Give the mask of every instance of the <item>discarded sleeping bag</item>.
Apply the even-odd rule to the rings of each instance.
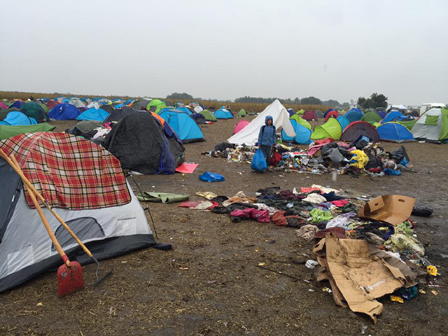
[[[267,165],[266,158],[261,148],[258,148],[253,158],[251,165],[251,169],[261,172],[267,169]]]
[[[241,221],[243,219],[253,219],[259,222],[264,223],[269,223],[270,221],[270,215],[268,210],[260,210],[252,208],[247,208],[249,209],[239,210],[235,210],[230,213],[231,218],[232,222],[236,223]]]
[[[216,173],[206,172],[199,176],[199,177],[202,181],[209,182],[220,182],[225,181],[225,177]]]

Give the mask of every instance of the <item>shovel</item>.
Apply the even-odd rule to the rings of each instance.
[[[17,161],[12,154],[9,159],[4,152],[0,148],[0,156],[4,157],[22,179],[23,183],[26,185],[28,193],[36,195],[54,216],[69,233],[83,249],[86,254],[94,261],[97,266],[96,273],[95,271],[96,281],[95,285],[101,282],[113,272],[114,268],[112,267],[106,274],[99,278],[98,274],[100,265],[98,261],[93,255],[90,251],[81,241],[65,222],[51,207],[46,201],[44,197],[37,191],[28,179],[24,175]]]

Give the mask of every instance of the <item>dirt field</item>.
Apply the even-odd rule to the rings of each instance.
[[[98,287],[93,288],[94,265],[84,267],[87,289],[61,299],[57,298],[57,279],[55,273],[43,275],[11,291],[0,295],[0,335],[7,335],[228,335],[361,335],[363,327],[367,327],[364,335],[448,335],[448,284],[446,271],[448,263],[440,254],[448,254],[446,226],[448,215],[445,198],[448,193],[448,145],[411,143],[405,145],[417,173],[405,173],[401,176],[376,178],[339,176],[336,183],[328,176],[270,173],[254,174],[246,164],[229,164],[223,159],[201,155],[229,137],[237,120],[229,120],[202,127],[207,142],[186,145],[187,161],[201,164],[193,175],[151,176],[140,176],[136,178],[142,189],[148,191],[187,193],[194,200],[200,200],[194,194],[198,191],[212,191],[220,195],[232,196],[241,189],[250,196],[259,188],[278,186],[286,190],[315,183],[371,195],[398,194],[416,197],[418,202],[435,208],[432,218],[417,218],[418,239],[427,245],[427,257],[439,268],[441,288],[437,288],[438,296],[431,294],[431,290],[404,304],[393,303],[387,298],[382,299],[385,309],[377,324],[373,324],[367,317],[355,314],[349,310],[336,306],[331,295],[320,290],[329,284],[315,282],[313,272],[300,263],[310,251],[309,246],[299,246],[294,229],[248,221],[233,224],[228,216],[180,208],[175,204],[151,204],[151,210],[156,226],[160,242],[175,244],[177,248],[173,251],[143,250],[101,263],[115,266],[114,274]],[[197,176],[206,171],[221,173],[227,180],[221,183],[204,183]],[[260,262],[265,262],[267,266],[303,280],[296,280],[255,267]],[[382,143],[387,150],[398,148],[398,144]],[[71,123],[55,123],[62,131]]]

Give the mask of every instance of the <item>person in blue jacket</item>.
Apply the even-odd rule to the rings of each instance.
[[[269,166],[270,161],[272,152],[272,148],[276,143],[276,128],[273,124],[273,120],[272,116],[266,116],[265,123],[260,129],[258,140],[258,144],[263,152],[266,158],[267,165]]]

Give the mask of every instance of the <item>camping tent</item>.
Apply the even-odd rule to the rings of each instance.
[[[359,137],[364,136],[368,137],[374,142],[378,142],[380,139],[377,131],[375,127],[371,124],[367,122],[361,121],[354,121],[350,125],[346,127],[342,134],[341,139],[348,142],[352,142],[357,141]]]
[[[5,119],[2,121],[0,121],[0,125],[16,126],[20,126],[37,124],[36,120],[34,118],[30,118],[23,113],[21,112],[15,111],[11,111],[13,112],[9,112]]]
[[[337,120],[341,126],[342,131],[344,131],[344,130],[350,123],[348,119],[343,115],[339,115],[337,118]]]
[[[214,117],[215,115],[216,119],[232,119],[234,118],[232,113],[226,109],[222,108],[220,108],[220,109],[214,112]]]
[[[341,125],[340,124],[336,119],[332,118],[330,118],[327,122],[322,125],[319,125],[315,127],[311,137],[312,140],[320,140],[330,138],[337,140],[341,137],[342,131]]]
[[[13,153],[23,171],[30,181],[56,210],[58,214],[87,246],[98,260],[115,257],[138,249],[155,245],[155,241],[146,219],[145,213],[127,183],[118,160],[100,146],[83,139],[63,133],[49,133],[22,134],[9,139],[0,146],[7,155]],[[0,292],[11,289],[44,272],[58,267],[62,262],[43,224],[28,195],[24,192],[20,178],[2,158],[0,158],[0,183],[2,187],[0,206]],[[46,208],[41,208],[52,230],[70,260],[84,264],[92,261],[76,242]],[[61,165],[61,161],[68,164]]]
[[[76,118],[79,114],[79,110],[73,105],[66,103],[61,103],[52,108],[49,113],[49,117],[52,119],[59,120],[71,120],[76,119]]]
[[[69,103],[73,105],[78,108],[84,108],[87,106],[78,98],[71,98],[69,101]]]
[[[345,116],[352,124],[352,122],[361,120],[363,118],[364,114],[360,109],[356,108],[351,108],[345,115]]]
[[[197,105],[199,106],[195,106],[194,109],[195,112],[198,113],[202,112],[204,110],[201,106]]]
[[[404,126],[411,132],[414,126],[417,122],[418,119],[405,119],[397,121],[400,124]]]
[[[331,108],[329,109],[325,112],[323,116],[324,116],[325,119],[329,113],[333,111],[336,112],[337,112],[335,109]]]
[[[315,114],[317,118],[324,118],[324,116],[323,112],[319,110],[315,110],[314,113]]]
[[[288,108],[287,111],[291,117],[294,115],[295,115],[295,111],[291,108]]]
[[[246,120],[242,120],[240,121],[236,124],[234,128],[234,133],[232,134],[235,134],[242,130],[243,129],[248,125],[250,124],[250,122]]]
[[[448,139],[448,109],[442,108],[432,108],[423,114],[418,120],[412,129],[412,133],[415,139],[438,140],[443,140]]]
[[[116,125],[112,129],[106,137],[102,145],[109,151],[119,159],[123,167],[144,174],[173,174],[177,166],[182,163],[184,148],[177,136],[167,123],[163,126],[149,113],[143,111],[127,115]]]
[[[204,137],[202,132],[200,128],[195,121],[185,112],[175,109],[166,108],[160,111],[159,116],[163,118],[171,127],[176,133],[179,137],[183,143],[196,142],[200,141],[204,141]]]
[[[77,120],[83,120],[100,121],[104,121],[108,116],[109,118],[109,113],[102,109],[98,109],[90,108],[79,115],[76,119]]]
[[[131,107],[135,110],[146,110],[148,105],[151,101],[151,99],[149,98],[142,98],[133,102],[132,106]]]
[[[176,110],[184,112],[188,114],[188,115],[192,115],[193,113],[193,111],[188,107],[185,106],[183,107],[176,108]]]
[[[312,130],[312,127],[310,123],[302,118],[300,115],[296,114],[290,118],[291,121],[294,120],[299,124],[311,130]]]
[[[242,109],[238,112],[237,116],[239,117],[243,117],[247,116],[247,111],[246,113],[245,109]]]
[[[4,102],[0,101],[0,109],[7,109],[8,107]]]
[[[395,110],[388,113],[387,114],[382,121],[383,124],[387,122],[399,121],[407,118],[400,112]]]
[[[163,108],[166,108],[166,104],[162,101],[158,99],[154,99],[150,101],[146,107],[147,110],[150,111],[154,112],[158,114]]]
[[[217,121],[217,120],[213,113],[212,113],[208,110],[204,110],[199,113],[202,114],[206,120],[206,121],[210,121],[214,122]]]
[[[329,121],[328,120],[328,119],[333,118],[337,118],[338,116],[338,112],[333,110],[334,111],[331,111],[327,112],[325,118],[325,122]]]
[[[51,100],[47,102],[46,105],[49,109],[50,110],[59,104],[58,102],[54,100]]]
[[[7,126],[1,125],[0,128],[0,140],[2,140],[10,138],[20,134],[30,133],[43,132],[47,132],[52,131],[57,127],[53,126],[52,126],[47,123],[42,123],[38,124],[29,125],[13,126]]]
[[[380,122],[382,118],[377,114],[379,113],[373,112],[371,111],[366,113],[361,120],[362,121],[368,122],[372,124],[378,122]]]
[[[317,117],[314,111],[308,111],[304,113],[302,117],[304,119],[310,121],[315,120],[316,122],[318,118]]]
[[[414,138],[411,132],[404,126],[398,123],[393,122],[389,122],[381,125],[377,128],[377,131],[381,140],[387,141],[398,142],[414,141]]]
[[[292,137],[288,136],[284,130],[282,130],[282,141],[293,142],[300,144],[309,144],[310,142],[312,132],[310,128],[307,127],[302,124],[298,123],[296,119],[291,118],[290,120],[296,135]]]
[[[43,109],[47,116],[48,116],[49,111],[50,109],[43,103],[38,103],[41,108]]]
[[[105,104],[107,105],[102,105],[101,108],[102,109],[110,114],[114,111],[117,110],[111,105]],[[89,109],[92,108],[98,109],[100,108],[98,103],[93,103],[91,106],[90,103],[88,107]]]
[[[277,98],[275,101],[268,106],[266,108],[263,112],[259,113],[257,117],[248,125],[241,131],[228,139],[228,142],[234,144],[239,144],[254,145],[258,141],[258,137],[260,130],[261,126],[265,125],[266,116],[272,116],[273,122],[277,129],[281,126],[288,136],[295,136],[295,132],[289,119],[289,114],[285,108]]]
[[[296,114],[298,114],[302,116],[304,115],[305,111],[304,109],[301,109],[297,111]]]
[[[20,100],[17,100],[13,102],[9,107],[10,108],[14,108],[21,109],[22,107],[22,106],[26,103]]]
[[[134,113],[136,113],[136,110],[133,109],[125,106],[123,108],[111,111],[109,116],[104,120],[105,123],[115,121],[117,122],[124,118],[127,115]]]
[[[49,121],[49,119],[47,115],[40,105],[35,102],[31,101],[26,103],[22,106],[21,111],[22,112],[27,116],[34,119],[39,123]]]

